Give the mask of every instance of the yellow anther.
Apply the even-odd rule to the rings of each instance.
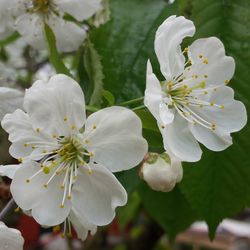
[[[93,129],[96,129],[98,127],[95,125],[93,125]]]
[[[91,176],[93,172],[90,168],[88,171],[89,176],[90,174]]]
[[[25,143],[24,142],[23,147],[27,147],[28,145],[29,144]]]
[[[225,80],[224,83],[227,84],[229,83],[229,80]]]
[[[40,132],[40,128],[36,128],[36,132],[39,133]]]
[[[16,207],[18,208],[15,208],[14,212],[16,213],[20,212],[21,208],[20,210],[20,207]]]
[[[63,233],[59,235],[62,237],[60,238],[65,238],[65,234]]]
[[[49,186],[46,184],[44,184],[43,187],[46,188]]]
[[[93,157],[94,155],[91,151],[89,154],[89,157]]]
[[[36,148],[33,144],[32,147],[32,149],[35,149]]]
[[[225,108],[224,105],[221,105],[220,108],[223,109]]]
[[[91,142],[89,140],[85,140],[86,145],[87,144]]]
[[[166,127],[163,125],[161,125],[161,128],[164,129]]]
[[[76,126],[75,125],[71,125],[71,130],[75,130],[76,128]]]
[[[192,64],[191,60],[189,58],[188,63],[188,64]]]
[[[58,226],[54,226],[52,229],[54,233],[59,232],[61,229],[60,225],[56,225]]]
[[[72,238],[72,233],[70,232],[68,232],[67,235],[68,238]]]
[[[26,183],[30,183],[30,180],[28,179],[26,179]]]
[[[214,102],[212,102],[211,101],[210,106],[214,106]]]
[[[71,194],[70,196],[69,194],[67,197],[68,200],[71,200],[72,198]]]
[[[212,124],[211,127],[211,128],[213,131],[216,130],[216,124]]]
[[[56,175],[59,175],[60,172],[58,171],[56,171]]]
[[[61,187],[59,188],[64,189],[65,186],[63,184],[59,186]]]
[[[186,106],[189,106],[190,103],[189,102],[185,102]]]
[[[86,162],[82,160],[83,161],[80,161],[81,166],[82,165],[85,165],[86,163]]]
[[[57,134],[53,134],[52,137],[53,138],[57,138],[58,137]]]
[[[18,162],[21,163],[23,162],[23,158],[18,158]]]
[[[193,121],[193,125],[196,125],[198,123],[195,121]]]
[[[204,56],[200,54],[199,53],[199,58],[202,58]]]
[[[209,93],[206,91],[204,91],[203,94],[206,95]]]
[[[78,176],[73,176],[73,180],[76,181],[77,177]]]
[[[60,208],[64,208],[64,205],[62,204],[61,203]]]
[[[63,122],[67,122],[68,120],[67,116],[65,116],[63,120],[65,121]]]
[[[212,89],[215,91],[217,91],[217,88]]]
[[[204,78],[208,78],[208,75],[204,75]]]
[[[43,150],[42,153],[45,154],[47,153],[47,150]]]
[[[44,166],[46,167],[43,167],[43,171],[45,174],[49,174],[50,172],[50,168],[48,166]]]
[[[183,87],[185,89],[189,88],[188,87],[188,85],[184,84]]]
[[[206,57],[203,61],[204,64],[208,64],[209,63],[207,58]]]
[[[201,104],[198,106],[201,108],[204,106]]]
[[[185,48],[184,51],[186,54],[188,52],[188,48]]]
[[[186,116],[186,112],[182,112],[183,115]]]

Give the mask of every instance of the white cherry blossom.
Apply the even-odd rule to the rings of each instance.
[[[7,20],[5,16],[11,17],[15,16],[15,28],[25,39],[30,45],[37,49],[42,49],[46,48],[46,43],[44,35],[44,23],[48,24],[52,29],[56,37],[57,46],[60,51],[68,52],[76,50],[82,43],[86,36],[86,29],[75,22],[63,19],[64,14],[68,14],[80,22],[89,18],[97,11],[101,8],[101,0],[10,0],[6,9],[9,11],[4,16],[0,14],[0,21],[2,17]],[[0,6],[4,4],[8,0],[3,0],[3,2]],[[1,25],[0,27],[0,35],[1,33]]]
[[[181,161],[175,157],[170,155],[166,152],[162,154],[153,153],[149,153],[147,158],[143,164],[140,173],[142,177],[153,190],[157,191],[168,192],[172,190],[178,182],[182,180],[183,175],[183,171]]]
[[[112,173],[132,168],[140,163],[147,151],[147,142],[142,136],[142,127],[140,119],[131,110],[121,107],[112,107],[101,110],[92,114],[86,119],[84,97],[83,93],[79,85],[72,79],[64,75],[54,75],[48,82],[36,81],[31,88],[26,91],[24,99],[24,108],[25,112],[19,109],[12,114],[7,114],[2,121],[2,126],[9,134],[9,139],[12,143],[10,150],[10,154],[21,161],[20,165],[0,166],[0,172],[13,178],[11,185],[11,192],[16,203],[24,210],[30,210],[33,217],[42,225],[53,226],[64,222],[64,229],[70,232],[71,224],[76,228],[82,239],[86,238],[88,231],[95,232],[96,226],[105,225],[111,222],[115,215],[115,207],[124,205],[127,201],[127,195],[125,190]]]
[[[223,44],[218,38],[214,37],[205,38],[196,40],[187,48],[182,51],[180,44],[184,38],[193,36],[195,32],[195,28],[193,22],[182,17],[171,16],[163,22],[156,32],[155,43],[155,50],[160,66],[161,72],[165,79],[160,82],[154,73],[150,62],[148,62],[147,69],[147,83],[144,102],[157,121],[163,137],[165,149],[183,161],[197,162],[201,157],[202,152],[198,143],[199,141],[209,149],[215,151],[220,151],[225,149],[232,144],[231,133],[238,131],[245,126],[247,119],[246,110],[243,104],[239,101],[234,100],[234,92],[230,87],[225,86],[233,76],[235,69],[235,63],[233,58],[225,55],[225,50]]]
[[[20,231],[17,230],[12,228],[8,228],[3,222],[0,222],[0,249],[3,250],[22,250],[23,248],[24,240],[20,232]]]

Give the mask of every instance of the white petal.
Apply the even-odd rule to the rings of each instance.
[[[10,150],[10,154],[16,159],[31,155],[30,154],[35,150],[31,147],[35,144],[30,142],[42,142],[46,147],[47,144],[55,142],[53,138],[48,136],[42,132],[37,133],[32,126],[32,122],[26,113],[18,109],[12,114],[8,114],[3,118],[2,122],[2,126],[9,134],[9,139],[12,143]],[[40,150],[43,150],[42,146]],[[45,147],[44,150],[45,149],[49,149]]]
[[[25,41],[29,44],[36,49],[44,49],[46,48],[45,37],[44,39],[43,29],[44,25],[43,20],[40,15],[27,13],[18,17],[16,21],[16,28],[19,33],[23,36]]]
[[[90,17],[97,11],[102,8],[101,1],[102,0],[54,0],[54,3],[58,6],[59,10],[70,14],[74,17],[79,21],[81,21],[89,18]]]
[[[146,107],[147,107],[158,122],[165,125],[170,124],[173,120],[174,116],[173,115],[168,108],[164,103],[162,99],[163,99],[162,89],[159,80],[157,79],[155,75],[152,71],[152,67],[150,61],[148,61],[147,66],[147,78],[145,94],[144,103]]]
[[[125,190],[112,173],[104,167],[98,164],[92,164],[91,166],[93,173],[90,175],[87,168],[82,167],[79,171],[78,178],[76,183],[73,188],[72,195],[72,205],[76,208],[78,212],[88,219],[92,223],[96,225],[107,225],[112,221],[115,216],[115,208],[118,206],[122,206],[126,204],[127,200],[127,195]]]
[[[86,122],[84,135],[85,139],[89,141],[85,147],[94,154],[93,160],[98,163],[103,165],[113,172],[129,169],[139,164],[142,160],[147,151],[148,147],[146,140],[142,136],[142,125],[140,120],[135,113],[126,108],[113,106],[113,107],[103,109],[89,116]]]
[[[12,181],[10,189],[13,197],[18,206],[25,210],[31,210],[32,215],[36,221],[40,224],[49,226],[53,226],[62,223],[66,219],[69,214],[71,207],[71,202],[67,198],[64,204],[64,208],[59,207],[62,203],[63,193],[63,189],[60,188],[61,183],[62,185],[63,175],[57,176],[49,183],[47,188],[44,187],[44,184],[48,181],[50,177],[53,173],[48,174],[48,175],[42,172],[31,179],[31,177],[41,169],[40,164],[33,161],[24,162],[16,172]],[[27,183],[26,179],[30,179],[30,183]]]
[[[163,129],[160,125],[159,128],[161,131],[163,138],[164,146],[165,150],[172,153],[178,158],[182,161],[193,162],[199,161],[201,157],[202,152],[198,143],[192,134],[189,129],[188,124],[183,118],[178,115],[176,115],[174,121]]]
[[[6,176],[11,179],[14,177],[15,173],[18,169],[20,167],[19,163],[18,165],[0,165],[0,175],[2,176]]]
[[[35,179],[29,183],[25,181],[30,178],[30,177],[41,169],[40,165],[38,163],[31,161],[23,163],[24,164],[20,164],[19,168],[16,172],[12,181],[10,188],[13,197],[16,203],[24,210],[29,210],[36,204],[40,202],[42,196],[46,191],[44,187],[43,189],[43,184],[46,183],[47,178],[49,177],[44,174],[41,174]]]
[[[69,215],[71,208],[72,208],[71,201],[66,198],[64,203],[64,207],[63,208],[61,207],[63,198],[64,191],[65,190],[60,187],[61,186],[63,182],[64,174],[59,175],[61,176],[57,176],[49,183],[47,188],[46,188],[46,193],[40,198],[40,202],[35,204],[32,208],[32,215],[37,222],[42,225],[50,226],[54,226],[64,222]],[[47,175],[47,180],[49,179]],[[41,188],[45,188],[42,186]]]
[[[201,108],[193,108],[193,111],[205,120],[210,122],[216,125],[216,130],[212,131],[209,129],[202,127],[198,124],[194,125],[190,125],[190,129],[197,140],[202,143],[208,148],[215,151],[219,151],[223,150],[232,144],[232,139],[230,133],[238,131],[243,128],[246,124],[247,120],[247,113],[244,104],[238,101],[234,100],[234,93],[232,89],[228,87],[224,86],[219,88],[209,96],[208,101],[224,107],[222,108],[214,106],[205,106]]]
[[[2,120],[5,115],[5,114],[14,112],[17,109],[22,107],[23,105],[23,99],[24,93],[18,90],[4,87],[0,87],[0,104],[1,102],[0,111],[0,120]]]
[[[69,52],[77,50],[83,43],[83,42],[86,37],[86,31],[82,28],[76,24],[72,22],[63,20],[63,19],[56,16],[52,16],[54,17],[49,19],[48,25],[52,28],[56,38],[57,50],[65,52]]]
[[[51,135],[55,134],[67,136],[72,133],[71,129],[74,125],[78,130],[84,125],[85,119],[85,105],[83,93],[78,83],[66,75],[59,74],[52,77],[47,83],[40,81],[35,82],[31,88],[27,90],[24,99],[24,107],[31,119],[34,126]]]
[[[20,232],[20,231],[17,230],[12,228],[8,228],[3,222],[0,222],[0,239],[1,245],[0,249],[3,250],[3,249],[8,250],[22,250],[23,248],[24,240]]]
[[[83,242],[87,237],[89,232],[93,235],[95,234],[97,230],[97,226],[96,226],[88,221],[86,217],[83,216],[83,213],[80,213],[74,208],[73,207],[70,213],[69,218],[73,226],[76,231],[78,238],[80,238]]]
[[[189,48],[189,58],[191,59],[192,63],[190,70],[185,72],[186,78],[191,78],[190,82],[194,85],[198,84],[202,81],[205,81],[207,87],[219,86],[220,85],[225,85],[225,81],[229,81],[233,76],[235,69],[235,63],[233,58],[225,55],[225,49],[223,44],[218,38],[214,37],[199,39],[194,42]],[[196,75],[199,77],[196,79],[192,79],[191,75]],[[203,77],[206,76],[206,78]]]
[[[215,151],[220,151],[225,149],[231,145],[232,145],[232,139],[230,135],[231,134],[222,133],[218,133],[204,127],[198,124],[195,125],[191,124],[190,125],[190,129],[192,133],[196,139],[197,140],[204,145],[209,149]]]
[[[185,37],[189,37],[193,36],[195,32],[195,28],[193,22],[182,17],[171,16],[165,20],[158,29],[156,33],[155,44],[155,51],[159,61],[161,69],[162,74],[165,76],[166,80],[172,80],[173,77],[179,75],[183,72],[184,68],[185,57],[183,56],[180,45]]]

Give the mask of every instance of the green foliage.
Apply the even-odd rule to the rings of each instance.
[[[154,69],[159,67],[155,58],[153,46],[155,31],[162,21],[172,14],[185,15],[195,22],[197,32],[194,39],[186,39],[185,43],[201,37],[216,36],[220,38],[225,45],[227,53],[235,58],[237,67],[235,77],[232,81],[232,86],[235,90],[236,98],[244,102],[248,110],[250,110],[249,102],[250,90],[248,83],[250,76],[250,2],[246,0],[180,0],[171,5],[167,5],[165,1],[157,0],[153,1],[149,0],[113,0],[110,5],[111,11],[111,20],[102,27],[91,32],[91,39],[101,58],[104,76],[104,88],[112,93],[119,102],[143,96],[145,85],[145,71],[148,58],[152,61]],[[184,178],[181,184],[173,191],[167,194],[154,192],[145,185],[140,185],[140,193],[142,201],[150,215],[165,229],[172,238],[178,233],[199,217],[208,223],[210,231],[210,237],[213,237],[216,227],[221,220],[238,212],[250,203],[250,161],[248,155],[250,148],[249,140],[250,136],[250,125],[234,136],[234,145],[223,152],[216,153],[203,149],[204,153],[201,161],[194,164],[184,164]],[[143,135],[148,140],[151,151],[163,152],[162,139],[154,119],[144,108],[135,112],[141,118],[143,125]],[[140,182],[137,178],[132,178],[132,172],[117,174],[129,191],[134,190]],[[110,98],[105,94],[105,99],[109,102]]]
[[[57,49],[56,43],[56,39],[54,34],[51,28],[45,23],[44,28],[48,49],[49,54],[49,58],[51,63],[55,69],[57,73],[61,73],[71,76],[70,72],[64,64]]]
[[[184,179],[181,185],[181,189],[192,206],[208,223],[210,231],[210,237],[213,238],[217,226],[222,219],[235,214],[249,204],[250,196],[250,159],[248,153],[250,149],[249,139],[250,137],[250,128],[248,124],[242,131],[234,135],[234,144],[228,149],[222,152],[215,153],[207,150],[203,155],[202,160],[192,166],[186,166],[185,169]],[[222,1],[214,0],[193,0],[192,5],[191,18],[195,23],[197,30],[195,38],[213,36],[219,37],[225,45],[227,53],[235,58],[236,62],[236,73],[234,78],[230,84],[234,89],[237,98],[243,101],[249,112],[250,108],[249,98],[250,94],[249,82],[250,76],[249,70],[250,66],[250,2],[246,0],[233,1],[233,0]]]

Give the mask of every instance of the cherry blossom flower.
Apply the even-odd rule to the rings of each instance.
[[[36,81],[30,89],[26,90],[24,98],[24,108],[25,112],[19,109],[12,114],[7,114],[2,121],[2,126],[9,134],[9,139],[12,143],[10,150],[10,154],[21,162],[20,165],[0,166],[0,172],[13,178],[11,185],[11,192],[16,203],[24,210],[31,210],[31,214],[41,225],[50,226],[58,225],[63,222],[65,230],[70,232],[72,223],[82,239],[86,238],[88,231],[95,232],[96,226],[105,225],[111,222],[115,215],[115,207],[124,205],[127,201],[127,194],[123,187],[112,173],[132,168],[140,163],[147,151],[147,142],[142,136],[142,127],[141,122],[134,112],[122,107],[112,107],[106,108],[92,114],[86,119],[85,110],[84,95],[79,85],[72,79],[64,75],[54,75],[48,82]]]
[[[143,164],[140,172],[141,176],[153,190],[157,191],[168,192],[172,190],[178,182],[182,180],[183,175],[183,171],[181,161],[173,156],[170,157],[166,152],[162,154],[152,153],[148,153],[148,157]]]
[[[12,228],[8,228],[3,222],[0,222],[0,237],[1,249],[12,250],[22,250],[23,248],[24,240],[21,234],[18,230]]]
[[[234,90],[227,86],[235,71],[235,63],[233,58],[225,55],[225,50],[223,44],[218,38],[214,37],[205,38],[196,40],[187,48],[182,51],[180,44],[184,38],[193,36],[195,32],[195,28],[193,22],[182,17],[171,16],[163,22],[156,32],[155,43],[155,51],[160,64],[161,73],[166,78],[161,83],[153,72],[151,62],[148,62],[147,69],[147,83],[144,102],[157,121],[163,137],[165,149],[170,152],[183,161],[197,162],[201,157],[202,152],[198,143],[199,141],[209,149],[215,151],[220,151],[225,149],[232,144],[231,133],[238,131],[245,126],[247,119],[246,110],[243,104],[239,101],[234,100]]]
[[[57,46],[60,51],[67,52],[77,50],[82,43],[86,36],[86,29],[75,22],[63,19],[65,14],[69,14],[79,22],[87,19],[93,15],[97,11],[101,8],[101,0],[1,0],[0,9],[8,3],[8,8],[4,9],[8,11],[4,16],[0,14],[0,18],[6,20],[6,14],[8,18],[15,16],[15,28],[25,39],[30,45],[37,49],[42,49],[46,48],[46,44],[44,36],[44,25],[45,23],[51,27],[56,37]],[[4,26],[6,30],[7,22]],[[0,33],[1,31],[1,25],[0,27]]]

